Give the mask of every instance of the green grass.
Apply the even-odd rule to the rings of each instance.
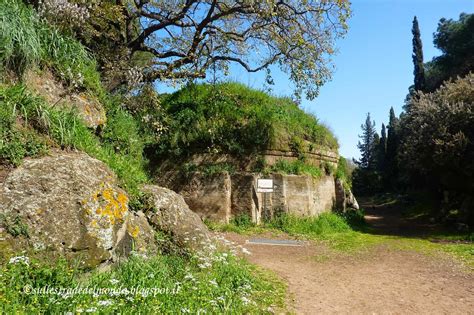
[[[0,63],[3,68],[12,69],[21,74],[29,65],[40,63],[39,62],[43,53],[41,42],[36,28],[39,23],[38,18],[34,15],[30,9],[18,1],[0,0]]]
[[[0,158],[15,164],[20,164],[23,157],[30,156],[35,156],[47,149],[40,144],[47,143],[62,148],[76,149],[83,151],[107,164],[118,176],[121,186],[128,191],[132,198],[139,194],[138,186],[148,180],[147,175],[144,170],[145,161],[142,156],[142,151],[136,148],[141,137],[130,127],[130,118],[124,119],[111,120],[115,122],[113,131],[108,132],[103,142],[89,129],[73,111],[58,110],[50,106],[41,98],[34,95],[21,85],[6,87],[0,85],[0,106],[2,115],[0,122],[0,134],[9,134],[19,131],[19,136],[3,138],[0,143]],[[25,143],[23,139],[29,134],[35,139],[40,139],[35,143]],[[128,143],[135,141],[130,147],[120,141]],[[33,150],[31,146],[41,148]],[[123,148],[116,146],[122,144]],[[22,128],[27,133],[22,133]]]
[[[286,174],[300,175],[305,174],[310,175],[315,178],[321,178],[323,171],[318,167],[307,164],[303,161],[300,160],[290,161],[280,159],[266,171],[263,172],[270,172]]]
[[[363,213],[354,211],[343,215],[327,212],[315,217],[299,217],[285,214],[278,216],[270,221],[265,226],[287,233],[292,236],[321,241],[332,249],[343,252],[350,253],[355,253],[366,250],[384,241],[384,237],[374,235],[366,233],[367,227],[363,219]]]
[[[333,249],[344,252],[356,252],[367,249],[385,240],[383,237],[362,232],[368,229],[364,222],[362,212],[354,212],[343,215],[327,212],[315,217],[299,217],[292,215],[282,214],[261,225],[255,225],[247,215],[241,215],[233,218],[229,224],[206,223],[211,230],[227,232],[234,232],[242,234],[257,234],[267,232],[278,234],[285,233],[295,237],[300,238],[315,240],[323,242]]]
[[[333,213],[324,213],[317,217],[299,217],[283,214],[258,226],[252,223],[249,217],[245,215],[241,215],[235,218],[228,224],[206,223],[211,230],[227,232],[234,232],[248,235],[266,233],[280,234],[285,233],[294,237],[312,240],[328,246],[328,248],[340,253],[351,254],[358,254],[363,253],[379,245],[384,245],[394,249],[414,251],[433,256],[439,255],[443,256],[448,255],[460,261],[469,267],[474,268],[474,243],[472,243],[473,234],[468,234],[432,235],[424,239],[373,234],[370,227],[364,222],[362,210],[341,215]],[[449,242],[445,243],[439,242],[433,242],[433,240],[468,241],[472,242]]]
[[[85,88],[99,95],[103,94],[96,62],[85,48],[77,40],[62,34],[51,26],[42,22],[32,8],[26,6],[21,0],[0,0],[0,71],[10,70],[16,73],[21,77],[26,69],[38,65],[46,66],[54,70],[54,73],[73,88]]]
[[[390,245],[397,249],[415,251],[431,256],[445,256],[446,254],[460,261],[465,265],[474,270],[474,243],[443,243],[433,242],[429,239],[409,238],[395,237],[391,239]]]
[[[260,270],[240,259],[225,253],[220,253],[204,258],[186,258],[174,255],[158,255],[147,259],[140,257],[133,257],[107,272],[97,272],[87,275],[61,261],[52,267],[32,261],[27,264],[21,262],[4,264],[1,268],[0,285],[0,312],[10,314],[53,313],[66,313],[91,312],[97,314],[120,313],[124,314],[137,313],[145,314],[152,313],[182,314],[187,313],[228,314],[270,313],[268,307],[279,308],[284,307],[285,286],[272,275]],[[115,296],[108,294],[93,295],[89,294],[48,294],[33,294],[34,290],[47,286],[51,288],[106,288],[126,293],[122,289],[134,290],[155,289],[147,294],[119,294]],[[202,259],[211,261],[212,268],[202,269],[199,265]],[[31,293],[25,295],[25,288]]]
[[[241,84],[235,83],[224,83],[216,85],[198,84],[191,84],[172,94],[161,96],[161,106],[168,115],[166,128],[167,132],[161,138],[160,149],[162,153],[179,156],[185,155],[194,151],[207,151],[217,153],[248,154],[263,150],[277,142],[290,149],[295,141],[299,143],[310,142],[315,146],[326,146],[334,149],[338,147],[337,141],[330,131],[318,121],[316,117],[303,111],[293,102],[287,98],[277,98],[260,91],[251,89]]]

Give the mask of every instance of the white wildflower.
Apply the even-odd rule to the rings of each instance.
[[[98,305],[103,306],[109,306],[113,304],[113,301],[109,300],[102,300],[104,301],[100,301],[99,300]]]
[[[13,264],[22,263],[28,266],[29,266],[29,258],[25,256],[18,256],[10,258],[9,263],[9,264]]]
[[[250,291],[252,288],[250,284],[245,284],[241,286],[241,289],[244,291]]]
[[[120,282],[119,280],[115,279],[110,279],[110,283],[113,285],[115,285]]]
[[[204,263],[198,265],[198,267],[202,269],[206,269],[212,267],[212,264],[208,262],[204,262]]]
[[[193,281],[195,280],[194,276],[190,273],[189,273],[185,275],[184,279],[187,280]]]

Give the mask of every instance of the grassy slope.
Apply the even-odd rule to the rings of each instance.
[[[267,274],[230,255],[219,254],[201,259],[210,260],[213,268],[201,269],[197,258],[168,254],[148,258],[136,257],[120,264],[108,272],[88,274],[65,263],[50,265],[37,261],[19,262],[0,262],[0,313],[61,313],[83,311],[128,313],[160,311],[166,313],[184,313],[189,310],[194,313],[202,309],[212,314],[230,310],[243,313],[249,313],[264,310],[271,305],[282,306],[284,286]],[[62,35],[51,27],[39,21],[34,12],[19,1],[11,0],[0,0],[0,73],[15,71],[20,78],[25,68],[46,67],[53,70],[57,77],[73,88],[86,90],[96,95],[106,105],[108,125],[99,136],[85,126],[74,112],[54,108],[43,99],[34,95],[22,84],[12,85],[0,82],[0,162],[19,165],[26,156],[40,156],[52,148],[61,149],[78,149],[106,163],[118,175],[122,187],[128,191],[132,198],[139,197],[138,186],[148,180],[144,167],[146,163],[143,157],[143,136],[139,132],[139,122],[120,107],[120,101],[106,95],[101,87],[94,60],[89,56],[84,47],[73,39]],[[157,287],[163,289],[175,287],[178,282],[182,288],[177,295],[159,294],[155,296],[137,295],[106,296],[55,294],[44,295],[34,294],[24,294],[25,287],[39,288],[43,286],[70,288],[77,286],[107,288],[144,288]]]
[[[164,153],[170,153],[178,155],[194,150],[201,151],[211,149],[218,152],[240,154],[254,152],[271,147],[285,147],[292,150],[303,151],[312,149],[306,146],[309,141],[314,148],[321,146],[337,149],[338,145],[335,136],[311,114],[306,113],[288,98],[277,98],[237,83],[221,83],[215,85],[203,84],[189,85],[170,95],[162,97],[162,105],[170,116],[169,132],[163,143]]]

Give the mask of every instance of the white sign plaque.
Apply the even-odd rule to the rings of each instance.
[[[257,179],[257,192],[260,193],[273,192],[273,179]]]

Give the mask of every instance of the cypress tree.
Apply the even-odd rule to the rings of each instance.
[[[361,138],[357,146],[361,153],[361,159],[357,163],[360,168],[368,170],[373,169],[375,165],[375,148],[377,144],[378,136],[375,129],[375,122],[371,121],[370,113],[367,113],[367,115],[365,123],[361,125],[362,133],[359,137]]]
[[[382,173],[383,173],[385,169],[386,159],[386,151],[387,141],[386,128],[384,124],[382,123],[381,135],[377,149],[377,169]]]
[[[394,184],[397,180],[398,173],[397,158],[399,138],[399,123],[398,119],[395,114],[393,107],[391,107],[390,110],[387,137],[385,165],[385,170],[384,175],[386,188],[393,188]]]
[[[423,91],[425,88],[425,76],[423,62],[423,51],[421,38],[418,21],[416,15],[413,20],[413,25],[412,29],[413,39],[412,38],[413,52],[412,57],[414,65],[414,87],[415,91]]]
[[[398,119],[395,114],[393,107],[390,108],[389,117],[388,131],[387,140],[387,147],[386,149],[387,157],[391,158],[391,159],[395,157],[397,149],[397,139],[398,123]]]
[[[382,123],[381,135],[380,140],[381,138],[381,143],[382,151],[385,155],[386,149],[387,136],[386,133],[386,128],[384,123]]]

